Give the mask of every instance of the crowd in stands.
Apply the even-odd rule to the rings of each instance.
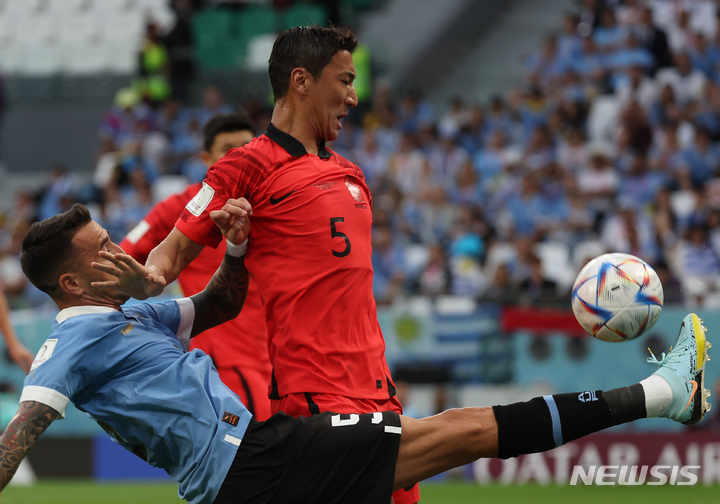
[[[574,276],[589,259],[606,251],[633,253],[654,266],[664,283],[666,302],[709,307],[720,306],[720,56],[719,4],[712,0],[585,0],[580,9],[558,20],[561,28],[527,59],[525,86],[481,103],[470,103],[463,97],[455,97],[444,112],[437,111],[416,91],[397,95],[388,83],[376,78],[372,100],[351,111],[331,148],[362,167],[373,196],[373,247],[374,289],[379,305],[404,295],[461,295],[484,302],[566,304]],[[60,166],[42,196],[35,203],[28,194],[19,194],[14,219],[48,217],[78,199],[92,206],[93,214],[118,242],[143,216],[160,195],[165,195],[178,180],[193,182],[203,178],[205,170],[198,154],[202,146],[201,126],[214,114],[245,109],[261,134],[269,121],[270,103],[227,104],[217,87],[209,86],[196,108],[173,96],[149,103],[135,90],[123,90],[101,122],[99,132],[102,147],[92,185],[78,188]],[[0,224],[0,247],[16,246],[10,226]]]

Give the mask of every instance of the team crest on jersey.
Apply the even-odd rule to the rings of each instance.
[[[38,352],[31,366],[31,370],[34,370],[46,361],[52,356],[58,340],[56,339],[47,339],[43,345]]]
[[[206,209],[213,198],[215,193],[215,190],[204,182],[203,181],[203,186],[193,199],[189,201],[186,207],[188,211],[197,217]]]
[[[364,202],[363,192],[359,186],[353,182],[353,178],[346,174],[345,180],[345,184],[352,196],[355,201]]]

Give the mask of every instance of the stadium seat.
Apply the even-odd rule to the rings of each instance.
[[[24,15],[18,15],[15,20],[14,39],[16,43],[25,46],[38,46],[51,43],[56,36],[58,31],[58,27],[55,19],[51,15],[44,14]]]
[[[102,29],[103,36],[108,43],[129,43],[135,46],[141,41],[144,31],[144,20],[141,11],[128,11],[130,12],[115,13],[110,16],[103,16],[99,17],[98,22]]]
[[[207,9],[194,14],[192,21],[192,29],[196,46],[200,51],[213,48],[227,41],[230,36],[230,27],[232,20],[232,16],[229,11],[222,9]]]
[[[75,14],[86,8],[90,7],[92,3],[90,0],[46,0],[47,2],[46,12],[51,15],[66,14],[66,13]]]
[[[107,52],[102,45],[97,45],[85,44],[83,45],[65,46],[63,61],[63,67],[66,73],[73,75],[88,75],[105,71],[109,65],[107,61]]]
[[[172,28],[176,21],[176,14],[166,5],[160,5],[162,6],[151,7],[140,9],[145,17],[150,19],[164,30],[168,30]]]
[[[116,12],[120,12],[127,11],[131,9],[135,6],[135,2],[127,0],[96,0],[93,4],[93,9],[99,11]]]
[[[5,0],[3,12],[8,13],[17,13],[24,14],[33,12],[38,10],[43,0]]]
[[[15,21],[13,17],[2,12],[0,15],[0,47],[11,45],[14,41],[14,36],[16,25]]]
[[[570,254],[567,245],[561,242],[554,242],[542,242],[535,245],[535,252],[541,260],[543,273],[547,278],[556,282],[558,286],[564,289],[570,287],[575,277],[575,273],[570,264]]]
[[[0,45],[0,73],[11,74],[16,73],[20,64],[21,56],[19,48],[14,45]]]
[[[298,3],[297,2],[283,12],[281,16],[281,28],[285,29],[297,26],[305,26],[317,24],[325,27],[328,23],[328,15],[327,11],[323,6]]]
[[[67,12],[62,15],[58,16],[58,23],[59,27],[58,38],[59,43],[64,45],[83,44],[96,43],[100,37],[103,30],[99,23],[98,17],[92,13],[69,13]]]
[[[277,13],[273,8],[257,6],[258,7],[249,7],[232,14],[233,18],[231,29],[231,34],[236,40],[240,40],[246,43],[255,36],[270,33],[275,33],[279,28]]]
[[[474,312],[477,307],[477,303],[470,297],[458,296],[439,296],[435,302],[435,310],[438,315],[466,315]]]
[[[24,46],[19,49],[20,61],[15,72],[23,75],[40,76],[47,76],[59,73],[62,68],[62,47],[55,45],[32,46]]]
[[[168,0],[136,0],[137,7],[142,10],[149,9],[153,10],[162,8],[166,8],[168,5]]]
[[[187,178],[181,175],[162,175],[157,178],[152,187],[153,201],[157,202],[161,201],[174,194],[184,192],[189,183]]]
[[[253,37],[249,42],[247,48],[247,56],[245,62],[245,68],[249,70],[259,71],[263,71],[267,70],[268,62],[275,41],[277,36],[274,32]]]
[[[606,252],[606,247],[598,240],[587,240],[576,245],[572,255],[572,265],[575,269],[574,274],[576,275],[589,260]]]
[[[103,47],[105,51],[107,66],[107,70],[113,73],[124,74],[133,74],[137,71],[138,59],[138,52],[136,46],[128,44],[105,44]]]
[[[496,242],[489,248],[487,256],[485,268],[487,278],[492,279],[498,266],[502,264],[512,263],[517,257],[517,251],[514,244],[510,242]]]

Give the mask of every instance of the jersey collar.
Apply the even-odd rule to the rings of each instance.
[[[303,144],[298,140],[289,134],[278,129],[271,123],[269,123],[266,132],[266,136],[278,144],[292,156],[298,157],[308,154]],[[324,140],[318,143],[318,157],[325,159],[331,158],[332,154],[326,149]]]
[[[72,317],[81,315],[94,314],[117,312],[117,310],[113,308],[104,306],[74,306],[61,310],[56,317],[56,322],[59,324]]]

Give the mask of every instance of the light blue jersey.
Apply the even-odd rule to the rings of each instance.
[[[157,304],[140,304],[118,311],[111,308],[82,306],[63,309],[56,318],[57,326],[38,353],[26,380],[20,401],[37,401],[58,410],[62,419],[69,400],[96,421],[114,440],[152,465],[166,470],[179,484],[179,496],[191,503],[212,503],[224,480],[252,416],[236,395],[221,382],[210,357],[198,350],[186,352],[194,317],[194,306],[189,298]]]

